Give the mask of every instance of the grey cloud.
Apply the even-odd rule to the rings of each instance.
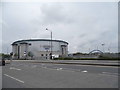
[[[85,34],[82,34],[78,37],[83,38],[87,36],[88,35],[84,33]]]
[[[93,49],[102,42],[106,42],[108,43],[114,40],[114,45],[117,44],[116,37],[117,39],[116,32],[117,28],[116,8],[110,6],[115,3],[36,3],[31,3],[29,6],[29,3],[24,4],[22,3],[20,4],[12,3],[12,5],[7,3],[6,8],[4,8],[3,16],[2,20],[3,19],[6,24],[3,25],[3,40],[5,41],[4,43],[6,48],[6,42],[9,46],[13,41],[21,39],[38,38],[49,38],[50,33],[45,31],[46,27],[53,31],[53,38],[56,39],[61,39],[69,42],[69,51],[72,52],[81,51],[79,50],[83,49],[83,51],[88,51],[89,46]]]
[[[50,4],[45,4],[40,7],[40,9],[43,15],[41,22],[42,23],[47,24],[45,23],[50,24],[55,23],[53,24],[60,23],[70,23],[74,22],[73,16],[72,18],[69,14],[71,13],[64,11],[64,8],[62,4],[58,3],[51,3],[53,4],[48,5]]]

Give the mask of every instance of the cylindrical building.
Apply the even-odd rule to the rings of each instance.
[[[57,56],[62,57],[66,57],[68,54],[68,43],[64,41],[60,40],[53,40],[51,41],[50,39],[29,39],[27,40],[21,40],[13,42],[12,45],[13,59],[37,59],[35,60],[40,59],[50,59],[51,51],[52,53],[52,57],[59,57]],[[52,41],[52,46],[51,47],[51,43]]]

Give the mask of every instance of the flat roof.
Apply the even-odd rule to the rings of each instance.
[[[26,40],[19,40],[12,43],[12,45],[14,45],[18,43],[24,42],[35,41],[50,41],[52,40],[50,39],[28,39]],[[67,43],[68,45],[68,42],[61,40],[53,40],[51,41],[59,42]]]

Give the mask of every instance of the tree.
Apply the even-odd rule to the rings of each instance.
[[[3,60],[4,59],[10,59],[10,55],[8,54],[1,53],[3,54],[1,54]]]
[[[31,59],[33,58],[33,53],[32,52],[28,52],[28,56],[32,58]]]

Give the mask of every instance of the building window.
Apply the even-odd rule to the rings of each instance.
[[[48,55],[47,53],[46,56]]]
[[[41,56],[44,56],[44,54],[41,54]]]

